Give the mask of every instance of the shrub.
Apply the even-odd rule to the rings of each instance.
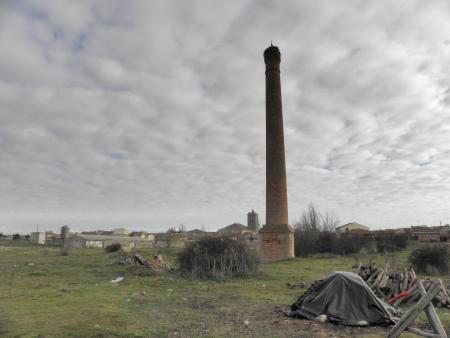
[[[105,251],[108,253],[113,253],[118,251],[122,249],[122,245],[119,243],[113,243],[105,247]]]
[[[20,240],[21,236],[20,238],[20,234],[17,233],[13,235],[12,239],[15,240]]]
[[[339,236],[337,240],[337,244],[335,249],[335,253],[342,255],[355,254],[359,252],[364,248],[368,250],[369,252],[372,251],[373,245],[373,238],[367,237],[357,234],[346,234],[344,233]]]
[[[378,252],[383,253],[401,250],[406,248],[408,243],[408,239],[407,235],[403,234],[390,234],[388,235],[384,235],[377,237],[377,244],[376,242]]]
[[[449,274],[449,260],[450,260],[448,247],[444,245],[435,244],[433,245],[424,245],[414,250],[411,254],[409,258],[410,261],[413,266],[419,273],[423,273],[431,275],[434,274]]]
[[[314,253],[318,252],[316,247],[317,239],[319,235],[319,231],[306,231],[296,228],[294,235],[294,244],[295,256],[300,257],[306,257]]]
[[[343,255],[354,254],[359,252],[363,248],[365,248],[372,252],[373,246],[373,240],[370,238],[355,234],[342,234],[338,235],[336,232],[330,231],[304,231],[300,229],[296,229],[294,236],[294,244],[296,256],[306,257],[312,254],[323,253],[329,253]]]
[[[255,252],[244,242],[225,237],[218,238],[214,237],[204,237],[198,241],[188,244],[180,254],[178,259],[180,272],[184,275],[196,279],[216,279],[220,280],[230,277],[247,277],[256,273],[259,269],[259,258]]]

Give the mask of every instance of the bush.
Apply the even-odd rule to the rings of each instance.
[[[188,244],[180,254],[178,259],[179,263],[179,269],[184,276],[188,276],[194,279],[215,279],[220,280],[231,277],[247,277],[256,273],[259,269],[259,258],[255,252],[250,249],[248,245],[244,242],[225,237],[218,238],[214,237],[204,237],[198,241]]]
[[[113,243],[105,247],[105,251],[108,253],[113,253],[118,251],[122,249],[122,245],[119,243]]]
[[[389,235],[382,235],[378,237],[377,238],[377,251],[381,253],[391,252],[394,251],[398,251],[406,248],[408,243],[408,236],[404,234],[391,234]]]
[[[444,245],[434,244],[436,245],[424,245],[414,250],[411,254],[409,258],[410,262],[417,272],[431,275],[434,274],[449,274],[449,260],[450,260],[448,247]]]
[[[345,255],[358,253],[362,248],[366,248],[370,251],[372,251],[373,245],[373,240],[370,238],[355,234],[342,234],[338,235],[336,232],[330,231],[304,231],[300,229],[296,229],[294,236],[295,255],[297,256],[306,257],[312,254],[323,253],[329,253],[341,255]]]
[[[306,257],[314,253],[318,253],[316,244],[319,235],[319,231],[304,231],[297,228],[294,234],[294,249],[296,257]]]

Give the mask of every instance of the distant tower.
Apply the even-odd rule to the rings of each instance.
[[[272,45],[264,51],[264,59],[266,67],[265,75],[266,81],[266,225],[260,230],[261,238],[260,243],[262,260],[266,262],[290,258],[294,256],[294,248],[293,229],[288,223],[288,210],[286,177],[283,120],[281,90],[280,69],[281,55],[278,47]]]
[[[251,230],[255,232],[257,232],[260,230],[260,226],[258,214],[252,209],[252,211],[247,214],[247,227]]]
[[[68,237],[70,232],[70,228],[66,225],[64,225],[63,227],[62,225],[61,232],[61,239],[64,240]]]

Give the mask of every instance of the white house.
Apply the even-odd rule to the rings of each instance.
[[[124,247],[132,248],[141,247],[152,246],[153,241],[143,238],[139,237],[135,237],[112,235],[95,235],[82,234],[78,234],[68,237],[65,241],[65,248],[104,248],[111,244],[116,243],[120,243]]]
[[[336,232],[342,233],[357,229],[360,230],[370,231],[368,230],[371,229],[367,226],[360,224],[356,222],[352,222],[338,227],[336,227]]]
[[[45,244],[46,237],[46,233],[44,232],[33,232],[29,235],[31,235],[30,239],[31,241],[31,243],[38,244]]]

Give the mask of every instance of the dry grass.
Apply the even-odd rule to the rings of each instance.
[[[277,311],[277,307],[287,308],[304,290],[289,289],[285,283],[302,281],[308,284],[334,270],[349,270],[356,259],[351,257],[338,257],[298,259],[263,265],[263,274],[254,278],[229,280],[224,282],[198,282],[181,278],[176,272],[150,273],[144,268],[114,264],[114,255],[105,254],[101,249],[73,250],[66,256],[61,256],[59,248],[27,247],[0,247],[0,337],[227,337],[350,337],[383,337],[387,330],[380,328],[346,328],[287,318]],[[450,332],[450,311],[438,309],[438,314]],[[165,259],[173,264],[177,253],[175,249],[162,252]],[[407,252],[395,255],[395,264],[401,266],[407,262]],[[114,287],[109,281],[123,275],[124,281]],[[150,257],[159,252],[152,250],[139,252],[145,257]],[[378,257],[380,264],[384,261],[385,257]],[[420,322],[426,321],[423,315]],[[364,255],[361,260],[368,261]]]

